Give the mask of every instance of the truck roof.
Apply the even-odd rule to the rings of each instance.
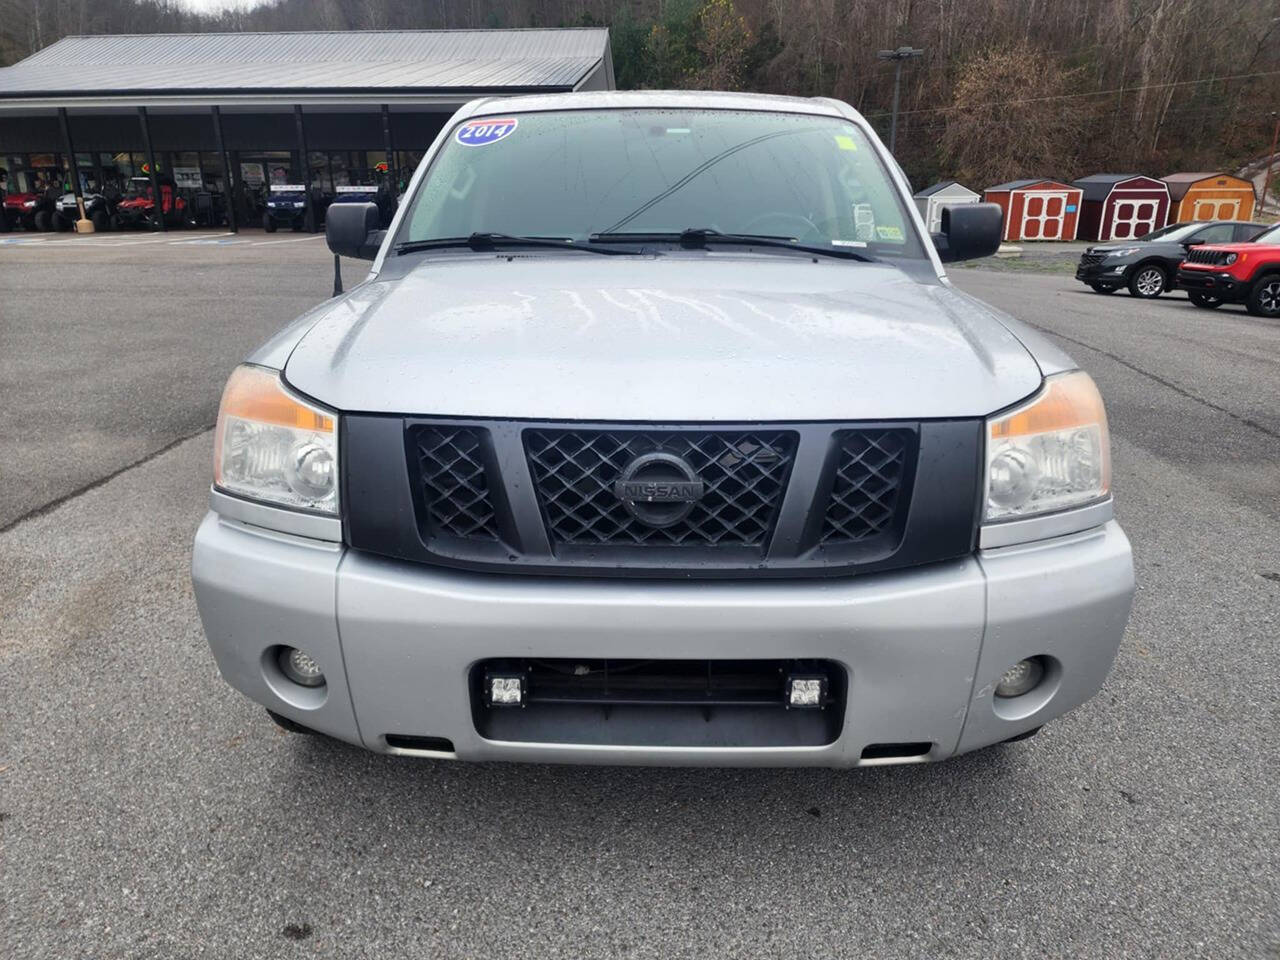
[[[824,98],[806,98],[777,95],[704,91],[667,91],[642,90],[638,91],[598,91],[481,98],[465,104],[458,112],[458,118],[506,113],[531,112],[558,110],[671,108],[775,111],[837,117],[844,117],[848,114],[835,101]]]

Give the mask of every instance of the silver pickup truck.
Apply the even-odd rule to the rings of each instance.
[[[1049,341],[948,284],[943,263],[992,254],[999,241],[999,209],[980,204],[946,211],[940,235],[926,235],[901,171],[864,119],[843,102],[730,94],[613,92],[478,100],[452,118],[423,159],[388,230],[371,203],[331,208],[327,236],[334,253],[373,261],[366,279],[290,324],[230,375],[217,420],[211,509],[196,535],[192,572],[203,626],[223,677],[289,729],[322,733],[381,752],[444,758],[598,763],[850,766],[935,760],[1027,736],[1100,690],[1124,632],[1134,587],[1129,543],[1113,518],[1107,417],[1094,382]]]

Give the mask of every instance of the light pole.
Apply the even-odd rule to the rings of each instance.
[[[890,152],[895,153],[896,137],[896,130],[899,106],[901,70],[904,61],[922,56],[925,50],[906,46],[902,46],[894,50],[880,50],[877,54],[878,59],[886,61],[892,61],[896,62],[889,145]]]
[[[1267,160],[1267,167],[1262,195],[1262,213],[1265,217],[1265,209],[1268,201],[1268,197],[1277,147],[1277,143],[1280,139],[1280,114],[1273,110],[1269,115],[1275,120],[1271,150]]]

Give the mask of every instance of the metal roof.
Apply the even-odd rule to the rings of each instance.
[[[1073,180],[1072,185],[1081,189],[1083,193],[1083,199],[1091,201],[1105,201],[1114,187],[1125,181],[1135,179],[1151,179],[1135,173],[1114,174],[1100,173]]]
[[[573,89],[610,57],[608,29],[569,29],[168,34],[68,36],[11,67],[0,69],[0,98],[35,99],[82,96],[108,100],[114,95],[154,94],[163,96],[213,93],[409,91],[466,93]]]
[[[1252,187],[1251,181],[1223,172],[1183,172],[1169,175],[1160,179],[1166,183],[1173,201],[1180,201],[1185,197],[1191,186],[1206,180],[1229,179],[1237,184]]]
[[[956,180],[944,180],[933,184],[921,190],[914,194],[915,197],[921,199],[927,198],[943,191],[953,186],[958,187],[966,193],[975,196],[979,196],[979,194],[971,190]]]
[[[1061,182],[1050,178],[1035,178],[1031,179],[1023,179],[1011,181],[986,188],[991,192],[1002,192],[1023,189],[1041,183],[1057,183]]]

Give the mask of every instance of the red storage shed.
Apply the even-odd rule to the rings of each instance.
[[[1082,192],[1079,188],[1055,180],[1027,179],[1001,184],[988,188],[984,194],[984,201],[998,204],[1004,212],[1004,240],[1008,242],[1031,241],[1069,241],[1075,239]]]
[[[1134,174],[1097,174],[1074,181],[1073,185],[1081,189],[1083,193],[1079,232],[1080,239],[1104,242],[1139,238],[1167,223],[1170,199],[1167,185],[1161,180]]]

